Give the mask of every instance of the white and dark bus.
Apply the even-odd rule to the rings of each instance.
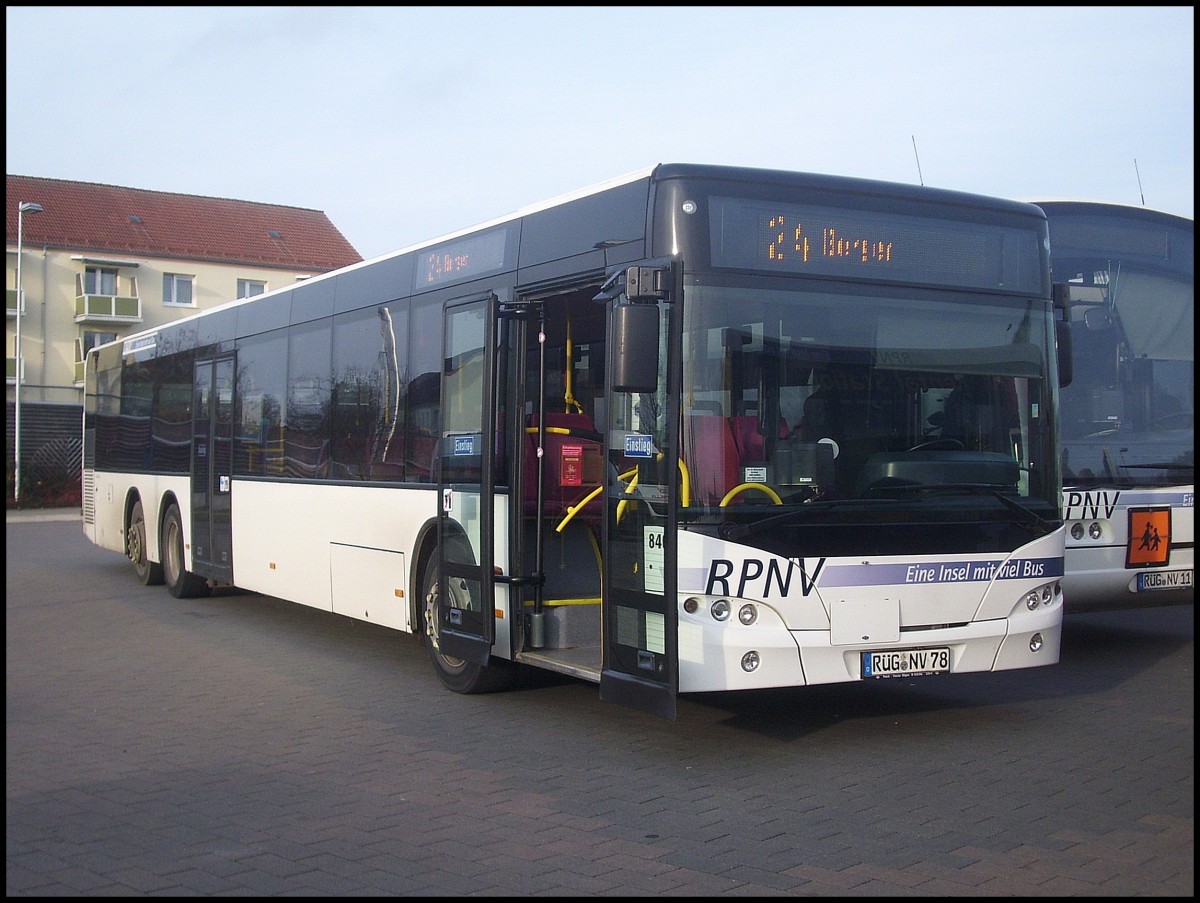
[[[499,690],[522,666],[548,669],[598,684],[600,698],[674,718],[677,694],[1025,668],[1059,660],[1064,542],[1056,412],[1060,375],[1044,213],[1034,205],[928,188],[792,172],[675,163],[659,166],[481,225],[103,345],[86,360],[84,527],[92,542],[130,557],[140,580],[184,597],[231,585],[414,634],[424,642],[441,681],[461,694]]]
[[[1074,374],[1060,398],[1064,484],[1064,514],[1067,525],[1065,591],[1069,612],[1194,603],[1194,220],[1140,207],[1096,202],[1037,202],[1048,216],[1053,281],[1067,284]]]

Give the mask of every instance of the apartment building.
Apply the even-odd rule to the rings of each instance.
[[[21,458],[26,463],[45,447],[76,441],[82,408],[84,356],[89,348],[236,299],[263,293],[363,259],[322,211],[242,200],[172,193],[103,184],[8,174],[6,192],[6,356],[7,454],[11,472],[15,446],[15,409],[19,390]],[[18,288],[23,289],[24,303],[18,318]]]

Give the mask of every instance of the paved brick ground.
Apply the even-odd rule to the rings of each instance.
[[[247,593],[184,601],[138,585],[125,559],[88,545],[75,516],[64,521],[8,523],[6,531],[6,891],[8,896],[215,895],[929,896],[1192,896],[1194,892],[1194,606],[1068,617],[1062,664],[1032,671],[681,699],[679,719],[671,724],[600,702],[594,685],[537,674],[518,690],[495,696],[461,697],[442,690],[419,647],[406,636]]]

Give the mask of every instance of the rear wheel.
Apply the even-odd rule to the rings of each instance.
[[[126,553],[132,562],[139,581],[142,585],[161,585],[164,581],[163,569],[161,563],[150,561],[147,556],[147,530],[142,502],[138,500],[134,504],[131,514],[126,540]]]
[[[177,504],[171,504],[165,513],[160,546],[164,579],[171,595],[177,598],[186,598],[207,595],[209,591],[206,579],[185,570],[184,528],[181,515]]]
[[[444,654],[440,648],[438,633],[439,627],[437,613],[440,590],[437,579],[437,555],[430,555],[423,567],[421,585],[423,602],[422,611],[422,625],[425,645],[438,677],[446,687],[455,692],[465,694],[475,694],[502,691],[511,684],[516,669],[510,662],[494,659],[486,666]],[[452,593],[457,591],[452,581],[447,590]]]

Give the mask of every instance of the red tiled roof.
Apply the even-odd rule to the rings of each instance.
[[[24,245],[85,252],[134,255],[308,270],[323,272],[361,261],[360,255],[322,211],[255,202],[155,191],[83,182],[8,174],[6,192],[6,234],[9,247],[17,243],[18,203],[30,201],[43,205],[43,212],[23,217]]]

